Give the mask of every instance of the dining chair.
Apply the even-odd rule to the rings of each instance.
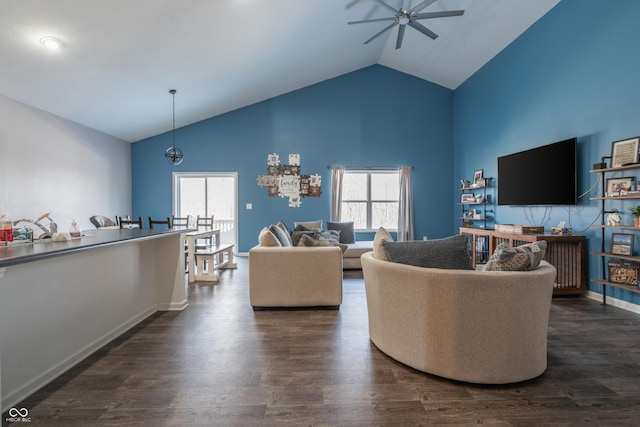
[[[180,229],[189,227],[188,226],[188,217],[180,217],[172,216],[172,220],[171,225],[172,223],[172,228]]]
[[[133,228],[132,226],[138,225],[138,228],[143,229],[143,222],[142,217],[139,216],[137,220],[130,219],[122,217],[118,217],[118,221],[120,228],[121,229],[126,228],[123,226],[127,226],[127,228]]]
[[[174,215],[172,215],[172,229],[184,229],[189,228],[189,216],[183,217],[177,217]],[[184,248],[185,268],[185,273],[188,273],[188,246],[185,240]]]
[[[209,217],[197,215],[196,226],[198,229],[209,230],[213,229],[214,220],[214,216]],[[195,251],[201,250],[205,250],[213,246],[213,237],[209,236],[201,239],[197,239],[195,246]]]
[[[198,228],[202,228],[206,230],[210,230],[213,229],[214,221],[214,216],[208,217],[198,215],[197,218],[196,225]]]
[[[168,229],[172,228],[172,224],[170,218],[168,217],[164,218],[166,219],[161,219],[155,220],[151,217],[148,217],[149,225],[149,229],[154,229],[154,225],[161,225],[166,226],[167,230]]]

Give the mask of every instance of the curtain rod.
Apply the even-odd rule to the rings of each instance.
[[[401,168],[402,167],[409,167],[413,169],[415,167],[413,166],[396,166],[398,167],[390,166],[341,166],[346,170],[397,170]],[[330,169],[334,167],[341,167],[339,166],[333,165],[335,166],[328,165],[326,169]]]

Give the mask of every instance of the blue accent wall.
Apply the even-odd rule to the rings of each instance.
[[[578,141],[579,193],[587,192],[598,176],[588,172],[601,157],[610,155],[612,141],[640,135],[637,103],[640,99],[640,61],[637,24],[640,17],[640,3],[636,0],[617,0],[611,4],[594,1],[562,0],[559,4],[454,92],[455,176],[471,178],[473,170],[483,168],[486,175],[497,176],[497,157],[576,136]],[[598,196],[601,190],[599,186],[579,201],[579,205],[547,208],[497,207],[495,215],[497,223],[542,224],[548,229],[564,219],[577,233],[588,235],[590,250],[600,251],[600,230],[588,227],[592,222],[599,222],[599,201],[589,201],[589,197]],[[640,295],[617,289],[608,289],[608,295],[636,304],[640,303]],[[589,274],[591,278],[602,277],[599,258],[589,255]],[[623,224],[632,224],[627,208],[639,203],[628,201],[617,206],[623,213]],[[602,293],[600,285],[589,283],[589,289]],[[635,175],[640,180],[640,170],[634,170],[623,175]],[[545,165],[540,164],[540,174],[545,173]]]
[[[610,155],[612,141],[640,135],[636,103],[640,98],[640,57],[637,53],[637,24],[640,13],[638,0],[617,0],[614,7],[602,7],[601,1],[563,0],[454,92],[428,82],[378,65],[372,66],[177,130],[177,145],[185,152],[186,160],[176,168],[168,165],[161,154],[172,143],[168,133],[132,144],[133,215],[165,216],[171,212],[171,172],[238,171],[239,181],[239,252],[246,252],[255,244],[261,227],[282,219],[290,224],[295,220],[329,219],[329,165],[414,166],[415,223],[416,237],[438,238],[457,233],[460,224],[457,187],[461,178],[471,179],[475,169],[484,169],[486,176],[497,177],[497,157],[578,136],[579,193],[587,193],[576,206],[544,207],[496,207],[495,222],[544,225],[547,230],[562,220],[588,238],[590,251],[601,249],[600,231],[589,226],[599,220],[599,202],[588,199],[600,193],[600,185],[588,193],[598,177],[588,172],[601,157]],[[265,172],[267,154],[276,152],[286,161],[288,153],[300,153],[302,173],[322,175],[324,194],[319,198],[303,198],[302,208],[289,208],[285,199],[267,197],[266,189],[257,187],[256,176]],[[608,295],[640,305],[640,295],[612,288]],[[589,255],[589,278],[601,277],[600,259]],[[637,203],[629,201],[620,204],[624,223],[632,222],[627,209]],[[588,283],[591,291],[602,292],[601,285]],[[244,209],[245,203],[253,203],[253,210]]]
[[[452,234],[455,221],[453,175],[453,91],[423,80],[381,66],[375,65],[262,102],[177,129],[176,144],[185,154],[185,161],[177,167],[169,165],[163,157],[164,150],[172,144],[170,132],[132,144],[133,215],[164,217],[172,213],[172,172],[212,172],[237,171],[239,199],[239,252],[245,252],[255,245],[261,228],[282,219],[290,225],[295,221],[329,220],[329,195],[330,181],[328,165],[357,166],[414,166],[415,229],[418,240],[424,235],[434,239]],[[265,174],[268,153],[279,153],[282,163],[287,163],[289,153],[300,153],[302,173],[322,175],[323,193],[320,198],[304,197],[300,208],[288,208],[288,199],[268,197],[266,188],[258,188],[256,181],[258,174]],[[252,203],[253,210],[245,210],[245,203]],[[371,238],[371,234],[357,237]]]

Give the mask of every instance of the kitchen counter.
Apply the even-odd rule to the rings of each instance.
[[[172,230],[118,229],[114,230],[87,230],[82,238],[65,242],[42,241],[0,248],[0,412],[4,412],[126,331],[158,311],[181,310],[187,308],[184,252],[185,230]]]

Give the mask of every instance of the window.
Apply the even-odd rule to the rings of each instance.
[[[341,221],[353,221],[355,230],[376,230],[381,226],[391,230],[396,230],[398,223],[399,191],[399,172],[395,170],[390,171],[380,170],[354,171],[344,171],[342,190]]]

